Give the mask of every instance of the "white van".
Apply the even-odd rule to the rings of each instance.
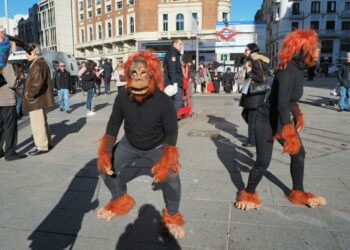
[[[72,84],[72,87],[71,92],[75,93],[78,80],[78,77],[79,67],[75,58],[73,55],[64,52],[44,51],[42,56],[47,63],[49,67],[51,72],[51,76],[53,76],[54,71],[58,69],[59,62],[64,62],[66,69],[70,74],[72,78],[71,80]],[[29,68],[29,63],[26,56],[26,52],[24,51],[17,51],[12,53],[9,57],[8,62],[11,63],[20,63],[24,64],[24,72],[27,73]]]

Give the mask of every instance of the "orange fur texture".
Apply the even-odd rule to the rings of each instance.
[[[281,135],[284,140],[284,152],[286,152],[292,155],[296,154],[300,151],[301,145],[301,143],[296,131],[294,124],[287,124],[282,127],[282,130]]]
[[[175,215],[171,215],[169,214],[167,208],[163,209],[162,223],[165,224],[173,224],[181,226],[185,224],[185,221],[182,214],[179,212],[178,211]]]
[[[169,174],[169,170],[173,170],[171,171],[175,173],[173,174],[178,174],[180,166],[179,163],[179,152],[176,146],[165,145],[163,153],[160,159],[153,167],[151,171],[154,176],[154,178],[156,182],[160,182],[164,181],[168,178]]]
[[[295,204],[303,204],[307,205],[309,199],[315,197],[312,193],[302,191],[298,190],[292,190],[288,196],[287,197],[288,200]]]
[[[298,55],[302,51],[306,57],[305,58],[305,63],[309,66],[313,66],[316,64],[319,53],[318,42],[318,36],[315,30],[309,29],[310,30],[302,29],[298,29],[288,34],[286,38],[284,39],[283,44],[282,50],[278,54],[280,61],[279,66],[278,64],[279,69],[285,69],[294,56]]]
[[[111,170],[112,166],[111,160],[112,158],[112,152],[114,144],[116,140],[116,138],[112,136],[108,135],[105,134],[100,140],[100,145],[98,151],[98,161],[97,166],[98,164],[98,170],[101,172],[107,173],[107,171],[106,167],[110,168]]]
[[[305,125],[304,115],[298,104],[296,104],[293,110],[293,114],[295,118],[296,122],[296,124],[295,124],[298,131],[301,131],[305,126]]]
[[[257,193],[258,192],[250,193],[245,190],[241,190],[238,195],[236,199],[237,202],[241,201],[252,202],[258,205],[262,204],[261,203],[261,201]]]
[[[125,193],[124,195],[114,200],[109,202],[105,207],[106,210],[110,211],[119,216],[127,214],[132,208],[135,204],[135,202],[133,198],[127,194]]]

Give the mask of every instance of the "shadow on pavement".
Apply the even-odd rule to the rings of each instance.
[[[229,134],[230,134],[242,142],[245,142],[247,138],[247,137],[237,133],[237,130],[238,126],[232,123],[227,121],[226,119],[222,117],[218,117],[213,115],[207,115],[208,119],[209,117],[208,123],[214,125],[215,127],[216,128]]]
[[[247,149],[239,146],[231,142],[231,140],[221,135],[211,137],[211,139],[217,147],[217,153],[218,157],[225,167],[229,173],[232,182],[235,186],[238,192],[245,188],[244,182],[242,178],[241,171],[245,172],[249,172],[251,167],[254,163],[254,154]],[[216,117],[208,114],[209,119],[208,123],[213,124],[217,128],[233,135],[233,136],[237,135],[240,136],[237,132],[237,126],[234,124],[221,117]],[[264,175],[269,181],[273,183],[281,189],[286,195],[290,193],[290,189],[288,187],[269,171],[266,171]]]
[[[149,204],[144,204],[139,210],[138,216],[135,221],[127,226],[124,233],[120,237],[118,241],[116,246],[116,250],[136,250],[140,249],[145,250],[160,250],[162,249],[179,250],[181,249],[176,239],[175,239],[167,233],[166,229],[160,224],[161,220],[161,214],[156,210],[154,206]]]
[[[101,103],[103,104],[98,104],[93,106],[94,111],[98,111],[103,109],[104,108],[108,106],[111,106],[111,104],[107,103]]]
[[[89,161],[82,169],[80,169],[57,204],[28,238],[31,243],[29,247],[36,250],[46,249],[55,250],[68,248],[73,250],[76,239],[81,227],[85,214],[86,214],[98,207],[99,203],[97,196],[95,198],[95,190],[98,185],[98,173],[96,169],[96,159]]]

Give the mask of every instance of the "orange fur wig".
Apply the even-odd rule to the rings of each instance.
[[[305,56],[305,63],[309,66],[313,66],[316,64],[319,53],[318,42],[318,36],[315,30],[296,30],[288,34],[286,38],[284,39],[283,46],[282,50],[278,53],[280,60],[279,66],[278,64],[279,69],[285,69],[294,56],[298,55],[302,50]]]

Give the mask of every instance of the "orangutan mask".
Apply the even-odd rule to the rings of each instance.
[[[132,64],[129,72],[130,80],[128,83],[128,88],[130,92],[133,96],[143,96],[147,95],[149,86],[150,86],[150,78],[148,74],[147,69],[146,62],[142,59],[138,59],[140,60],[135,60]]]

